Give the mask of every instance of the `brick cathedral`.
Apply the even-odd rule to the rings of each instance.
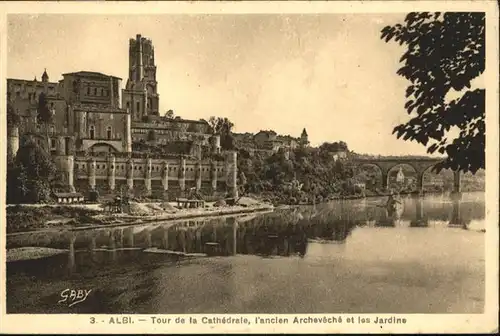
[[[129,40],[129,77],[122,90],[122,78],[95,72],[85,71],[64,74],[59,82],[51,82],[45,70],[39,80],[7,79],[7,98],[22,121],[17,126],[8,128],[8,155],[14,156],[25,141],[34,141],[51,153],[58,169],[61,181],[67,190],[85,192],[93,189],[105,194],[127,191],[142,195],[168,195],[177,194],[192,187],[207,193],[226,192],[233,196],[237,195],[237,181],[236,152],[221,152],[219,135],[213,135],[207,122],[159,116],[159,98],[154,49],[152,41],[138,34],[135,39]],[[50,124],[37,123],[37,110],[39,99],[43,92],[53,117]]]

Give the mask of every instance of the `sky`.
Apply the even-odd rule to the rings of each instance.
[[[386,25],[402,22],[406,14],[248,14],[198,15],[173,14],[125,16],[66,14],[36,15],[8,15],[8,38],[7,77],[32,80],[36,76],[39,80],[46,67],[51,81],[59,81],[63,73],[85,70],[101,72],[123,78],[123,87],[128,76],[128,52],[129,40],[139,34],[151,39],[154,46],[161,114],[172,108],[176,115],[189,119],[207,119],[211,116],[228,117],[235,125],[234,132],[254,132],[271,129],[280,134],[287,134],[298,137],[305,127],[314,146],[324,142],[345,141],[354,152],[387,155],[426,155],[426,148],[417,143],[399,140],[392,133],[393,127],[410,119],[404,109],[406,80],[396,75],[404,49],[396,43],[386,43],[380,39],[380,30]]]

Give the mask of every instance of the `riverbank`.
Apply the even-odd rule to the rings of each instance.
[[[53,256],[60,254],[67,253],[69,250],[62,249],[58,249],[43,247],[23,247],[17,248],[7,249],[6,254],[6,262],[13,262],[40,259]]]
[[[364,194],[342,195],[335,195],[320,199],[315,202],[311,201],[305,202],[286,202],[290,199],[280,199],[276,194],[274,197],[267,193],[263,195],[259,195],[251,194],[251,197],[256,199],[263,200],[268,202],[272,202],[275,207],[280,209],[291,208],[299,206],[308,206],[321,204],[330,202],[335,201],[344,201],[353,200],[368,199],[388,197],[391,193],[390,191],[382,192],[376,192],[370,191]],[[451,193],[448,191],[441,192],[431,191],[427,191],[421,194],[417,191],[413,191],[411,192],[402,192],[396,193],[400,196],[421,196],[438,194]]]
[[[82,230],[100,227],[107,227],[129,225],[139,225],[157,221],[179,220],[184,219],[255,213],[275,210],[273,205],[248,197],[242,197],[236,205],[230,206],[214,202],[206,203],[204,208],[182,209],[177,208],[177,204],[172,202],[163,202],[131,203],[129,213],[111,213],[106,211],[104,204],[44,205],[37,204],[29,205],[13,205],[7,206],[7,234],[11,235],[25,232],[53,230]]]

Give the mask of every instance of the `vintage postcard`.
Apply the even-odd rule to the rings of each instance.
[[[499,78],[498,5],[496,1],[417,1],[253,2],[5,2],[0,4],[1,126],[5,138],[1,143],[1,279],[0,332],[9,334],[186,333],[498,333],[498,178]]]

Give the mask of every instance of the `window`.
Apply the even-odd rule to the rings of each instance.
[[[97,95],[97,88],[94,88],[94,95]]]
[[[136,110],[139,111],[140,111],[140,102],[137,102],[136,105]]]
[[[112,130],[111,126],[108,126],[107,129],[107,138],[110,139],[112,138]]]
[[[55,148],[56,146],[56,140],[55,139],[51,139],[51,148]]]
[[[91,93],[91,89],[89,86],[87,89],[87,95],[90,95]]]
[[[92,126],[90,126],[90,130],[89,133],[90,139],[94,139],[95,135],[95,128],[92,124]]]

